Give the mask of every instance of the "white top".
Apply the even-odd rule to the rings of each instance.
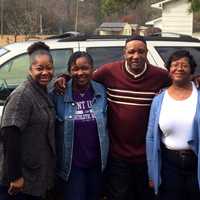
[[[191,148],[187,142],[191,136],[194,117],[195,115],[197,103],[197,90],[194,84],[192,82],[192,92],[190,96],[186,99],[184,100],[176,100],[171,97],[166,90],[166,92],[165,92],[161,108],[160,116],[159,121],[159,126],[163,133],[162,137],[162,141],[166,146],[168,149],[175,150],[186,150]]]

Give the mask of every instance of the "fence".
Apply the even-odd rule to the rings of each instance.
[[[49,36],[51,35],[1,35],[0,38],[0,46],[3,46],[7,44],[17,42],[24,41],[32,39],[44,39],[48,37]]]

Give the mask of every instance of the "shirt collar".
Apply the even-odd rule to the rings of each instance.
[[[131,75],[135,78],[137,78],[141,76],[146,72],[147,69],[147,65],[146,62],[144,68],[142,72],[138,74],[135,74],[129,70],[128,65],[126,60],[125,62],[125,70]]]
[[[73,102],[73,98],[72,83],[72,79],[68,81],[65,93],[64,100],[66,102]],[[91,80],[90,83],[92,87],[92,88],[94,91],[94,95],[95,97],[102,96],[102,95],[101,93],[98,85],[95,81]]]

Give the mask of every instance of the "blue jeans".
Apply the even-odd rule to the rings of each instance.
[[[64,190],[64,200],[99,200],[101,192],[102,184],[102,173],[100,167],[88,168],[88,169],[76,167],[72,166],[68,182],[64,182],[63,188]]]

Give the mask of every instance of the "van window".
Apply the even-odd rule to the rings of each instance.
[[[57,75],[63,73],[67,71],[67,65],[69,58],[73,52],[73,50],[71,49],[58,49],[54,50],[51,50],[51,53],[53,58],[55,69],[55,75]]]
[[[27,54],[23,54],[19,56],[12,59],[1,66],[0,71],[0,105],[3,105],[4,102],[7,97],[16,87],[18,85],[25,80],[27,74],[27,70],[29,66],[29,58]]]
[[[92,48],[87,48],[86,51],[91,55],[94,60],[94,67],[98,67],[102,65],[103,64],[111,62],[122,59],[123,51],[123,47],[90,47]]]
[[[16,57],[10,60],[3,65],[2,66],[0,69],[0,79],[5,79],[8,85],[13,85],[15,86],[21,83],[25,79],[27,75],[27,71],[30,64],[29,62],[29,58],[27,54],[23,54],[21,55]],[[66,71],[66,64],[68,60],[70,55],[72,54],[72,50],[60,49],[62,50],[51,50],[54,62],[55,70],[55,74],[62,73]]]
[[[2,79],[6,81],[7,85],[12,86],[16,86],[22,82],[26,78],[27,70],[29,66],[29,58],[27,54],[22,54],[24,55],[21,55],[12,59],[4,64],[0,69],[0,79]]]
[[[175,46],[171,47],[156,47],[156,49],[162,58],[165,63],[166,63],[172,53],[179,50],[185,50],[189,51],[194,58],[197,64],[197,67],[195,72],[196,74],[198,73],[199,75],[200,71],[200,47],[184,47],[180,46],[174,47]]]
[[[7,53],[9,51],[4,48],[0,48],[0,56],[1,56]]]
[[[5,99],[13,89],[14,89],[22,82],[26,79],[27,74],[30,63],[28,54],[22,54],[10,60],[1,66],[0,71],[0,103],[2,103],[1,101],[5,100]],[[51,50],[54,62],[55,70],[55,75],[66,72],[66,64],[69,58],[73,51],[72,49],[59,49],[55,50]]]
[[[0,105],[1,106],[3,105],[5,100],[10,93],[13,89],[14,88],[10,89],[9,89],[5,79],[1,79],[0,77]],[[1,107],[0,106],[0,114],[1,114]]]

